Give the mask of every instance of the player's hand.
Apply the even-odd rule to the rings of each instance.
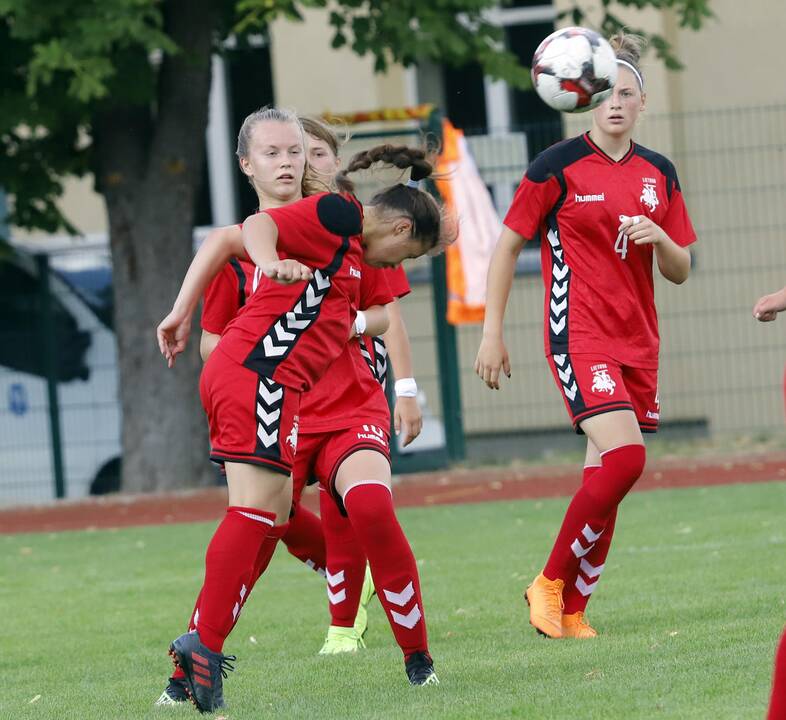
[[[191,318],[190,314],[173,310],[159,325],[156,332],[159,348],[166,360],[169,368],[174,367],[176,356],[185,350],[191,330]]]
[[[490,337],[484,335],[480,345],[474,366],[475,373],[492,389],[499,389],[499,378],[501,368],[507,377],[511,378],[510,362],[507,350],[501,337]]]
[[[657,245],[669,239],[667,235],[663,229],[649,218],[642,215],[638,215],[630,217],[624,216],[618,228],[618,232],[621,232],[628,236],[628,240],[637,245],[643,245],[648,244]]]
[[[397,436],[403,433],[403,446],[405,447],[411,443],[420,433],[422,429],[422,413],[416,397],[397,397],[394,409],[394,428]]]
[[[753,316],[761,322],[769,322],[775,320],[778,313],[786,309],[786,294],[783,290],[778,292],[763,296],[758,300],[753,309]]]
[[[281,284],[291,284],[302,281],[308,281],[313,277],[313,273],[308,267],[297,261],[292,259],[285,259],[268,263],[260,267],[261,272],[266,276]]]

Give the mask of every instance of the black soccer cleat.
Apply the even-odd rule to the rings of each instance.
[[[434,670],[432,658],[427,653],[421,652],[415,652],[406,659],[405,664],[406,671],[410,684],[414,686],[422,686],[440,683]]]
[[[155,704],[156,706],[167,705],[176,705],[181,703],[188,702],[189,699],[186,687],[186,682],[184,678],[169,677],[169,683],[158,699]]]
[[[201,643],[198,632],[194,631],[182,635],[171,643],[169,653],[175,663],[185,674],[185,688],[189,698],[200,712],[211,712],[224,706],[223,691],[223,680],[234,667],[231,663],[237,658],[213,652]]]

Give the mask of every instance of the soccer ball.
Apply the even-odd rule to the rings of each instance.
[[[543,101],[555,110],[572,113],[584,112],[593,109],[611,95],[617,76],[617,66],[615,54],[608,42],[598,32],[582,27],[568,27],[554,32],[543,40],[534,53],[531,73],[534,87]]]

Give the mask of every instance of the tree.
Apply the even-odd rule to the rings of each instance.
[[[197,392],[198,359],[194,342],[174,373],[166,370],[153,339],[153,328],[170,307],[191,256],[194,207],[204,155],[211,58],[228,35],[262,31],[272,19],[282,16],[297,20],[303,8],[329,8],[334,48],[346,45],[359,54],[373,53],[376,70],[383,71],[391,62],[414,63],[422,57],[453,64],[479,60],[488,74],[525,88],[530,77],[511,54],[501,50],[502,33],[486,16],[494,0],[444,0],[436,4],[413,0],[99,0],[61,0],[54,4],[33,0],[0,0],[0,88],[0,185],[11,197],[8,223],[25,228],[78,232],[56,206],[64,177],[94,174],[96,188],[106,200],[114,274],[115,311],[123,420],[123,487],[131,491],[208,484],[205,423]],[[621,6],[675,7],[682,25],[697,28],[709,14],[706,0],[617,0]],[[603,31],[613,30],[621,23],[609,10],[610,0],[603,0]],[[668,63],[674,63],[665,40],[655,37],[655,48]],[[585,19],[578,5],[566,11],[577,25]]]

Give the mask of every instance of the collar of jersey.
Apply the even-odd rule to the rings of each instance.
[[[582,136],[584,140],[594,152],[611,164],[616,165],[621,165],[625,163],[633,156],[635,148],[634,142],[630,140],[630,147],[624,156],[619,160],[615,160],[607,154],[598,146],[593,142],[588,132],[585,132]]]

